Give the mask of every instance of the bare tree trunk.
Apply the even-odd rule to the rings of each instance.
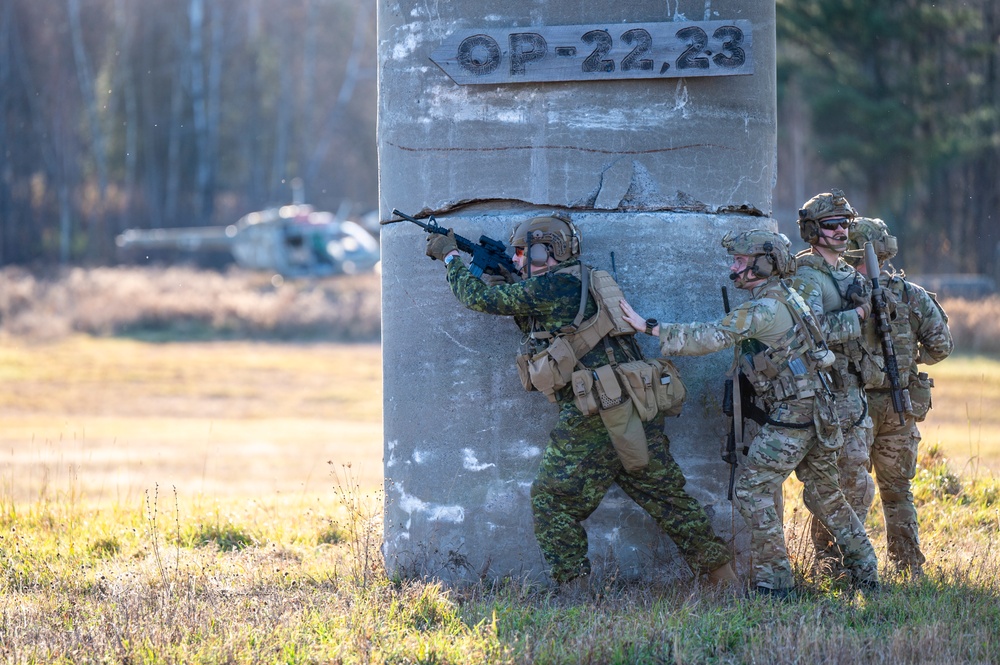
[[[10,2],[0,5],[0,145],[9,146],[10,140],[7,134],[7,120],[8,99],[13,86],[13,77],[11,71],[9,50],[13,48],[11,39],[12,7]],[[12,205],[8,183],[12,181],[13,175],[6,150],[0,150],[0,265],[4,264],[7,258],[6,248],[9,236],[8,227],[12,217],[11,213]]]
[[[270,197],[273,202],[279,196],[281,201],[286,199],[288,148],[290,142],[292,98],[292,77],[286,74],[280,77],[280,92],[276,107],[275,130],[275,141],[271,172]],[[282,61],[287,63],[289,47],[286,40],[280,40],[279,47]]]
[[[345,109],[352,97],[357,84],[363,77],[375,74],[362,69],[361,62],[367,50],[366,36],[372,11],[372,4],[367,2],[359,2],[353,34],[352,48],[345,67],[344,77],[334,107],[329,110],[325,125],[320,133],[314,137],[313,148],[306,163],[305,179],[308,184],[314,180],[328,154],[335,137],[343,133],[342,117]]]
[[[200,223],[204,223],[209,205],[206,201],[210,177],[208,134],[208,112],[205,88],[204,61],[204,0],[190,0],[188,6],[188,19],[189,29],[187,58],[196,154],[195,175],[197,198],[199,202],[198,211],[201,217]]]
[[[173,80],[170,105],[170,114],[167,144],[166,189],[164,208],[164,224],[171,227],[178,226],[178,219],[180,204],[181,148],[181,129],[183,124],[184,90],[184,72],[191,69],[184,67],[176,67],[172,70]],[[175,34],[175,44],[178,53],[184,53],[182,29],[179,25]]]
[[[207,110],[206,144],[208,177],[205,186],[202,212],[206,221],[210,220],[215,210],[215,193],[219,161],[219,144],[221,113],[222,62],[225,43],[221,3],[214,2],[210,4],[211,17],[210,22],[210,45],[206,100]]]
[[[84,48],[80,11],[79,0],[67,0],[67,5],[71,38],[78,81],[90,129],[92,154],[98,179],[98,190],[99,196],[97,209],[87,211],[93,225],[92,242],[88,243],[87,251],[92,260],[100,253],[107,236],[104,221],[108,183],[108,176],[105,135],[100,122],[100,116],[89,59]]]
[[[118,62],[115,71],[115,84],[112,89],[116,92],[120,91],[125,115],[124,170],[122,188],[122,198],[116,231],[119,232],[130,226],[129,221],[131,219],[137,169],[138,131],[138,114],[137,83],[134,79],[131,57],[133,45],[133,23],[129,19],[125,0],[115,0],[114,9],[115,30],[120,45]]]

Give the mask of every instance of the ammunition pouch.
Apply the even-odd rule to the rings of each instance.
[[[556,393],[570,382],[577,359],[575,352],[567,337],[557,337],[542,351],[536,354],[522,354],[517,357],[517,365],[522,384],[528,390],[536,390],[543,393],[553,403],[557,402]]]
[[[576,406],[585,416],[597,413],[605,396],[616,392],[612,382],[619,384],[618,390],[622,390],[632,402],[637,413],[643,422],[653,421],[657,416],[679,416],[686,398],[686,388],[675,365],[667,358],[652,359],[602,366],[596,370],[582,369],[573,372],[571,376],[572,391]]]
[[[814,398],[814,422],[819,443],[825,450],[837,450],[843,447],[844,441],[839,419],[837,407],[833,395],[825,390],[818,390]]]
[[[926,373],[920,372],[915,376],[910,378],[908,390],[911,407],[911,413],[916,421],[920,422],[924,420],[932,405],[932,401],[931,390],[934,385],[934,380]]]
[[[644,422],[652,421],[658,414],[664,416],[679,416],[686,398],[686,388],[675,365],[665,357],[650,360],[623,364],[618,366],[618,372],[630,396],[633,400]]]

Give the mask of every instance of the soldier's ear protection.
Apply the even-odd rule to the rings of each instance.
[[[777,265],[777,261],[774,252],[774,246],[770,241],[764,243],[762,247],[763,253],[756,256],[754,261],[750,268],[753,274],[758,277],[767,277],[773,274]],[[760,267],[758,263],[762,257],[765,261],[765,267]]]
[[[531,264],[539,266],[546,264],[549,256],[549,252],[546,245],[539,243],[530,243],[530,236],[529,238],[529,247],[528,258]]]

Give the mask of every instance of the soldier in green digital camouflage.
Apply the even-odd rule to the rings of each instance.
[[[580,240],[578,231],[567,216],[555,215],[531,218],[519,224],[512,233],[513,260],[524,279],[490,285],[472,275],[459,257],[452,234],[430,234],[427,243],[427,255],[446,262],[448,282],[456,298],[473,311],[512,317],[534,350],[526,359],[535,381],[560,410],[530,492],[536,537],[554,580],[563,586],[586,587],[591,570],[586,532],[581,522],[593,513],[614,482],[641,506],[667,534],[695,573],[708,573],[710,582],[723,583],[736,581],[727,546],[713,533],[707,513],[684,489],[685,478],[670,453],[660,417],[644,424],[632,421],[633,429],[648,447],[648,456],[643,467],[627,471],[613,445],[601,415],[584,415],[575,402],[570,385],[542,387],[545,371],[538,369],[551,349],[573,347],[568,364],[570,371],[579,366],[594,370],[613,363],[625,363],[639,356],[632,331],[622,322],[629,335],[610,337],[607,307],[599,307],[593,294],[584,283],[595,271],[579,262]],[[533,389],[526,378],[529,368],[519,366],[526,389]]]
[[[850,229],[857,215],[841,190],[815,195],[799,209],[798,222],[801,238],[811,246],[796,256],[796,270],[793,284],[810,306],[820,322],[830,348],[835,354],[836,360],[830,372],[844,439],[844,447],[839,455],[840,483],[845,496],[857,515],[864,519],[874,499],[875,484],[870,474],[869,451],[872,439],[872,423],[863,386],[881,373],[871,341],[864,338],[861,324],[871,313],[870,287],[862,275],[842,258],[847,248]],[[838,573],[836,542],[820,522],[813,518],[810,530],[820,568],[829,566]]]
[[[888,295],[891,347],[895,354],[900,386],[908,399],[900,399],[905,413],[897,414],[893,404],[890,379],[885,373],[865,386],[874,434],[870,457],[883,506],[889,559],[899,571],[919,576],[925,559],[919,545],[917,515],[910,483],[915,476],[918,447],[921,436],[916,423],[924,419],[930,407],[932,379],[918,369],[918,364],[934,364],[949,356],[954,347],[947,316],[932,294],[906,279],[903,273],[897,273],[888,262],[897,253],[897,241],[881,219],[858,218],[850,234],[847,258],[869,280],[864,259],[864,243],[871,243],[880,268],[879,282]],[[869,318],[866,328],[874,326],[874,318]],[[880,355],[880,365],[885,368],[885,360]]]
[[[781,279],[795,269],[787,237],[767,231],[755,230],[726,236],[721,243],[733,257],[730,277],[739,288],[750,291],[752,299],[714,323],[661,324],[651,327],[651,334],[658,336],[663,355],[703,355],[735,346],[737,368],[745,375],[763,403],[768,417],[749,447],[746,462],[736,486],[739,509],[750,528],[753,571],[756,593],[785,598],[795,585],[786,549],[782,516],[775,504],[775,496],[792,470],[803,483],[803,503],[834,536],[855,584],[864,589],[878,588],[877,558],[863,526],[845,499],[838,482],[837,454],[843,443],[824,369],[833,362],[833,354],[827,349],[817,322],[800,295]],[[638,330],[647,323],[626,303],[621,304],[627,320]]]

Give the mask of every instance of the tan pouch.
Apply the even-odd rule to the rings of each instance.
[[[654,366],[644,360],[619,364],[616,369],[621,379],[621,383],[632,402],[638,415],[643,422],[649,422],[655,418],[658,411],[654,389]]]
[[[822,390],[816,393],[814,397],[814,424],[820,445],[827,450],[837,450],[843,447],[844,441],[837,409],[833,396]]]
[[[910,412],[916,421],[920,422],[924,420],[932,405],[931,390],[933,386],[933,379],[930,378],[927,373],[921,372],[909,382],[908,390],[910,401]]]
[[[556,337],[545,350],[531,357],[527,364],[527,368],[531,385],[536,389],[546,395],[552,403],[556,401],[555,392],[568,384],[571,378],[576,362],[576,357],[571,346],[565,337]]]
[[[573,392],[575,404],[582,414],[586,416],[596,415],[599,411],[599,404],[595,393],[593,372],[588,369],[574,371],[571,378],[571,387]]]
[[[523,387],[526,391],[534,391],[535,389],[531,382],[528,366],[532,355],[524,353],[516,356],[516,364],[519,378]]]
[[[599,411],[601,418],[608,432],[613,445],[626,472],[634,472],[639,471],[647,467],[649,463],[649,457],[648,446],[642,422],[630,399],[626,399],[619,404]]]
[[[687,397],[686,387],[681,379],[679,371],[671,360],[664,358],[657,358],[649,361],[653,368],[653,387],[657,407],[661,415],[672,417],[680,414]]]
[[[599,269],[593,269],[590,275],[590,291],[600,306],[607,314],[612,323],[612,328],[609,334],[613,336],[628,336],[635,335],[635,330],[625,319],[619,302],[625,298],[623,292],[610,273]]]

